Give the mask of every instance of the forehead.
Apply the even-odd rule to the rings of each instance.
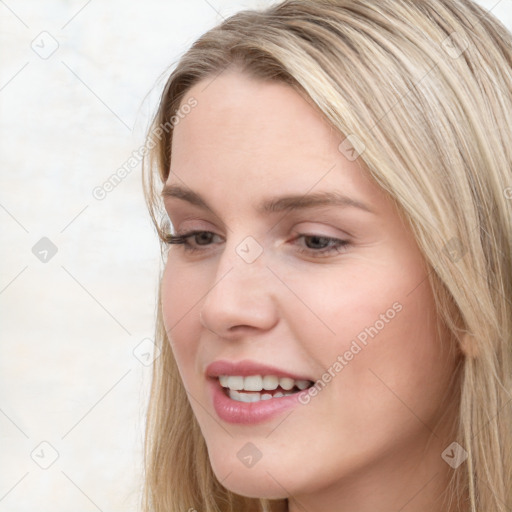
[[[338,149],[344,137],[332,127],[311,103],[289,85],[279,82],[260,81],[240,72],[228,71],[213,79],[208,78],[192,87],[185,96],[182,105],[193,97],[198,103],[176,126],[173,133],[171,171],[167,183],[183,184],[221,198],[228,191],[237,191],[239,197],[275,194],[305,194],[314,191],[337,190],[342,193],[373,200],[379,192],[360,161],[349,161]]]
[[[214,78],[207,78],[190,89],[184,98],[182,104],[194,97],[198,104],[175,126],[172,143],[172,171],[191,170],[225,171],[233,166],[245,174],[256,170],[261,176],[267,170],[275,176],[278,172],[305,173],[307,168],[314,168],[324,172],[338,164],[342,156],[337,149],[342,137],[301,94],[285,83],[258,80],[240,72],[228,71]]]
[[[192,87],[184,99],[191,97],[196,98],[197,106],[176,126],[173,137],[173,154],[180,150],[180,146],[192,144],[200,151],[210,148],[234,153],[238,152],[256,158],[264,152],[271,152],[274,158],[278,152],[283,154],[283,158],[291,159],[299,151],[301,155],[310,154],[319,157],[327,153],[329,145],[333,145],[339,137],[323,117],[293,88],[283,83],[258,80],[240,72],[228,71],[215,78],[208,78]]]

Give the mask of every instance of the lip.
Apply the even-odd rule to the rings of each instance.
[[[279,377],[288,377],[297,380],[304,380],[315,381],[311,377],[295,374],[285,370],[269,365],[250,360],[235,361],[217,360],[206,367],[206,376],[217,378],[222,375],[244,376],[259,375],[273,375]]]
[[[206,370],[208,388],[212,398],[213,406],[219,418],[227,423],[245,425],[258,424],[272,419],[288,410],[301,404],[299,399],[303,394],[307,394],[308,389],[297,392],[291,395],[273,399],[247,403],[231,400],[217,378],[221,375],[236,375],[240,376],[261,375],[274,375],[280,377],[288,377],[297,380],[313,380],[306,377],[296,375],[287,371],[253,361],[246,360],[238,362],[222,361],[216,361],[208,366]]]

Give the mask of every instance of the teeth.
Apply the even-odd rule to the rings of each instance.
[[[285,391],[289,391],[296,387],[300,390],[304,390],[310,386],[311,382],[306,380],[295,380],[291,378],[285,377],[280,378],[273,375],[267,375],[265,376],[257,375],[242,377],[244,376],[231,376],[223,375],[218,377],[222,387],[235,391],[246,391],[259,392],[263,390],[271,391],[276,389],[279,387]],[[275,398],[276,394],[273,395]]]
[[[229,392],[230,396],[231,399],[242,402],[248,402],[246,403],[253,402],[261,400],[260,399],[257,393],[238,393],[240,392],[234,390],[230,390]]]
[[[269,376],[264,376],[263,379],[263,389],[268,390],[275,390],[279,385],[279,378],[275,376]]]
[[[238,391],[229,389],[228,393],[230,398],[236,401],[249,403],[252,402],[257,402],[276,398],[280,398],[284,396],[289,396],[295,393],[285,393],[277,392],[273,395],[266,393],[250,392],[246,393],[242,393]]]
[[[232,390],[240,390],[244,389],[244,377],[240,376],[228,376],[227,379],[225,387],[227,387]]]
[[[310,386],[310,382],[305,380],[299,380],[295,382],[295,384],[298,388],[299,390],[303,390],[309,387]]]
[[[279,381],[279,386],[285,390],[291,390],[294,386],[295,382],[294,379],[288,378],[280,378]]]
[[[260,391],[263,389],[262,382],[262,377],[258,375],[254,376],[248,376],[244,378],[244,390],[249,391]]]

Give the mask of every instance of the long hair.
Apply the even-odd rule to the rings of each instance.
[[[287,0],[264,10],[239,12],[199,38],[178,62],[167,82],[147,140],[151,150],[145,165],[145,191],[149,209],[158,231],[162,206],[157,192],[170,173],[172,130],[194,103],[186,93],[201,80],[206,84],[230,67],[261,80],[283,82],[301,93],[342,136],[378,185],[389,194],[410,226],[430,271],[428,278],[434,294],[438,315],[465,355],[455,385],[459,393],[455,440],[467,451],[467,461],[454,471],[449,490],[454,503],[460,503],[464,512],[503,512],[512,510],[512,128],[512,37],[497,19],[469,0]],[[155,361],[146,432],[146,480],[144,510],[156,512],[198,511],[227,512],[275,510],[286,505],[284,500],[272,502],[238,496],[224,488],[212,472],[205,444],[177,369],[165,329],[160,300],[155,339],[162,353]]]

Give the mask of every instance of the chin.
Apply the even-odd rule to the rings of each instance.
[[[250,498],[273,499],[283,499],[289,497],[285,489],[287,483],[283,482],[284,486],[280,484],[285,478],[281,478],[282,469],[260,460],[251,467],[246,467],[239,459],[235,453],[228,457],[225,451],[222,454],[220,449],[218,453],[210,453],[210,461],[214,474],[222,485],[230,491],[239,495]]]
[[[274,479],[267,474],[257,473],[249,471],[233,473],[222,482],[222,485],[232,492],[239,495],[250,498],[254,498],[274,500],[287,498],[288,495],[282,486],[277,483]]]

